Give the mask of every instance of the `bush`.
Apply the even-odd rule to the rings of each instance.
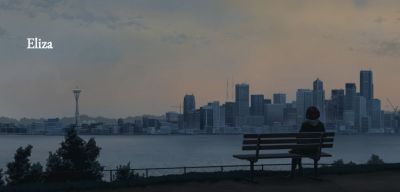
[[[352,161],[351,160],[348,164],[347,162],[347,165],[352,166],[358,165]]]
[[[3,187],[5,183],[4,184],[3,175],[3,169],[0,169],[0,187]]]
[[[370,158],[367,162],[367,164],[372,165],[377,165],[384,164],[384,162],[378,155],[374,154],[372,154]]]
[[[29,144],[26,148],[19,147],[17,150],[14,156],[14,161],[7,164],[7,169],[6,173],[8,176],[6,179],[9,184],[11,185],[25,183],[36,182],[41,180],[42,176],[42,166],[38,163],[31,165],[29,158],[31,155],[31,151],[33,147]]]
[[[340,159],[333,161],[332,165],[335,166],[343,166],[344,164],[344,163],[343,159]]]
[[[135,174],[134,171],[131,170],[130,163],[125,164],[127,165],[121,165],[117,167],[117,169],[115,177],[115,181],[119,182],[124,181],[130,181],[134,180],[134,179],[139,177],[138,174]]]
[[[97,160],[100,152],[101,148],[97,146],[95,140],[92,138],[87,142],[80,138],[74,128],[72,128],[67,130],[67,132],[65,136],[65,140],[61,143],[61,147],[54,153],[50,152],[47,160],[46,169],[47,174],[46,179],[48,181],[66,181],[89,180],[101,180],[103,174],[102,172],[103,168]]]

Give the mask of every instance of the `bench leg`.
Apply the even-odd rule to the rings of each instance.
[[[295,175],[295,171],[297,166],[297,159],[296,158],[292,158],[291,167],[291,172],[290,176],[292,179]]]
[[[250,161],[250,167],[251,181],[255,180],[254,179],[254,161]]]
[[[316,160],[314,160],[314,176],[317,177],[318,175],[318,161]]]

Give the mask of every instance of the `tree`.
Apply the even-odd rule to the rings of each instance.
[[[367,164],[372,165],[377,165],[384,164],[384,162],[378,155],[374,154],[372,154],[370,158],[367,162]]]
[[[116,176],[115,174],[116,178],[115,180],[118,182],[131,181],[138,177],[138,174],[135,174],[133,170],[131,170],[130,163],[125,164],[127,165],[121,165],[117,167]]]
[[[0,187],[3,187],[5,183],[4,184],[3,175],[3,169],[0,169]]]
[[[14,161],[7,164],[7,169],[6,173],[8,176],[6,179],[9,184],[11,185],[23,183],[33,182],[40,181],[42,176],[42,166],[38,163],[31,165],[29,158],[31,155],[31,151],[33,147],[30,145],[26,146],[28,147],[22,148],[24,147],[19,147],[16,152],[14,156]]]
[[[54,181],[63,181],[86,180],[101,180],[103,168],[97,160],[99,156],[101,148],[97,146],[95,140],[92,138],[87,142],[80,138],[74,128],[71,128],[66,131],[65,140],[61,143],[61,147],[54,153],[50,152],[48,157],[46,166],[47,176],[47,180]]]
[[[343,166],[344,164],[344,163],[343,159],[337,159],[339,160],[335,160],[332,164],[332,165],[337,166]]]

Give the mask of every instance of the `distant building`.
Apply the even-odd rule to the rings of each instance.
[[[237,125],[240,126],[245,125],[247,121],[247,117],[248,117],[250,113],[249,110],[249,85],[247,84],[236,84],[235,89],[235,94],[236,112],[236,117]]]
[[[364,96],[357,96],[355,97],[354,98],[354,110],[355,118],[354,123],[355,129],[357,129],[359,133],[367,133],[369,128],[368,120],[365,120],[365,118],[368,118],[367,109],[367,102]]]
[[[296,125],[297,117],[297,111],[295,107],[291,104],[286,104],[286,108],[285,106],[283,113],[284,113],[284,124],[288,126],[294,126]]]
[[[195,97],[192,93],[192,95],[186,95],[184,96],[183,109],[183,125],[186,129],[186,127],[190,127],[190,123],[193,119],[193,115],[196,109],[195,101]]]
[[[345,86],[345,95],[344,106],[344,110],[354,110],[353,105],[354,96],[355,98],[357,95],[356,84],[354,83],[346,83]]]
[[[370,109],[370,114],[369,114],[371,118],[371,128],[378,129],[383,127],[383,117],[381,107],[381,101],[378,99],[372,99],[369,101]]]
[[[272,104],[272,103],[271,99],[264,99],[264,104]]]
[[[234,127],[235,125],[235,117],[236,117],[235,113],[236,109],[235,111],[236,106],[235,108],[235,103],[233,102],[227,102],[224,104],[225,114],[225,125],[229,127]]]
[[[344,98],[345,100],[344,90],[342,89],[333,89],[331,92],[331,99],[332,100],[328,101],[328,106],[326,106],[327,118],[330,122],[334,122],[343,120],[344,106]]]
[[[371,70],[363,70],[361,71],[360,72],[360,95],[365,97],[368,100],[370,100],[374,98],[374,93],[373,78],[373,74]]]
[[[284,93],[277,93],[273,94],[273,104],[286,104],[286,94]]]
[[[45,124],[46,134],[51,135],[60,135],[64,134],[63,128],[59,118],[50,118],[45,121]]]
[[[263,116],[264,114],[264,95],[260,94],[258,95],[251,95],[251,101],[250,114],[253,116]]]
[[[297,124],[300,125],[306,118],[306,112],[307,108],[313,105],[313,92],[309,89],[298,89],[296,93],[296,100],[297,118]]]
[[[202,130],[208,133],[212,133],[213,127],[213,110],[211,106],[207,105],[206,106],[200,107],[200,130]]]
[[[313,83],[313,106],[317,107],[319,109],[320,113],[320,119],[321,121],[325,121],[325,92],[323,86],[323,82],[319,79],[317,78]]]
[[[276,123],[282,124],[284,120],[284,108],[287,106],[284,104],[266,104],[265,107],[265,111],[264,116],[265,124],[269,125],[278,124]]]
[[[166,116],[166,121],[170,123],[179,123],[181,115],[179,113],[170,111],[171,112],[167,112],[165,116]]]

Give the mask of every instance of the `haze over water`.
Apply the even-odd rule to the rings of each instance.
[[[195,135],[185,136],[181,135],[153,136],[145,136],[95,136],[97,144],[102,148],[99,160],[107,169],[131,162],[131,168],[169,167],[180,166],[198,166],[221,165],[246,164],[248,162],[235,159],[231,156],[236,153],[242,153],[241,150],[242,135]],[[335,137],[334,148],[325,151],[333,153],[333,158],[322,158],[321,163],[328,163],[338,159],[342,159],[346,162],[351,161],[358,163],[364,163],[370,158],[371,154],[377,154],[386,162],[400,162],[400,135],[338,135]],[[38,161],[44,165],[48,156],[48,151],[55,151],[64,137],[58,136],[36,136],[0,135],[0,167],[4,168],[7,162],[11,161],[17,147],[29,144],[33,145],[31,161],[36,162]],[[278,160],[267,160],[261,161],[258,163],[282,163],[289,162],[289,160],[280,159]],[[86,141],[89,136],[82,136]]]

